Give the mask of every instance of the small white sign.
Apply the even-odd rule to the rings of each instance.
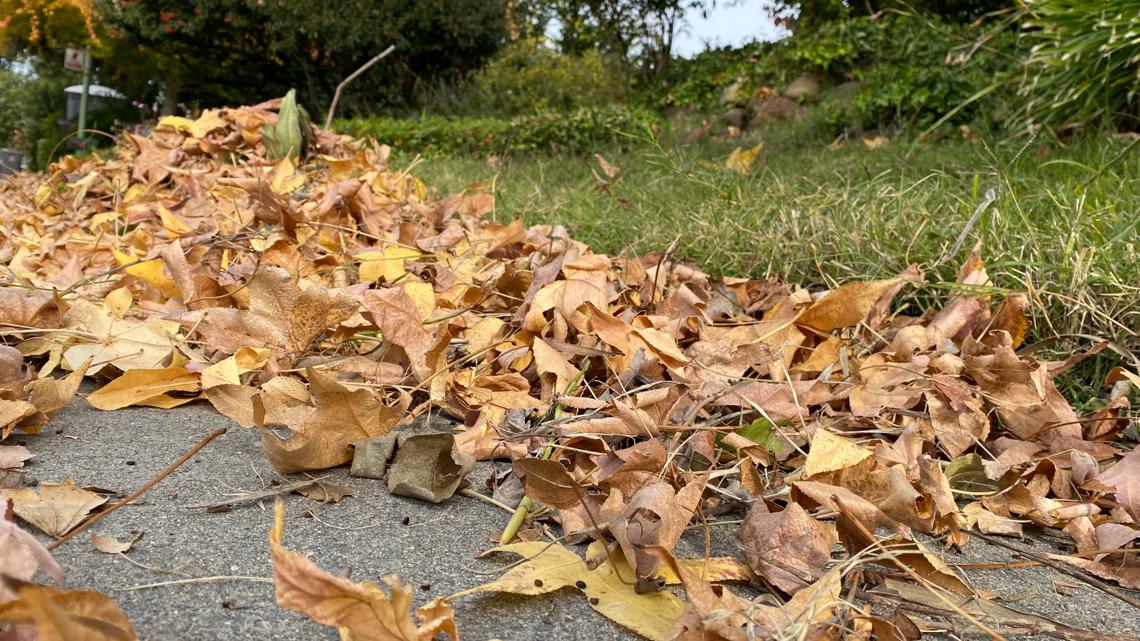
[[[65,49],[64,65],[65,69],[80,72],[83,70],[85,59],[85,51],[81,49],[69,48]]]

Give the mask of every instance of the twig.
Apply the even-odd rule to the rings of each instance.
[[[1069,576],[1080,580],[1136,608],[1140,608],[1140,600],[1133,597],[1104,582],[1081,571],[1050,560],[1042,556],[1026,551],[1008,543],[972,530],[969,535],[975,536],[991,544],[1008,549]]]
[[[59,547],[118,509],[130,503],[152,488],[192,457],[206,445],[219,436],[227,432],[227,428],[222,428],[209,434],[181,457],[137,490],[105,510],[87,519],[78,526],[53,543],[47,546],[47,550],[53,550]]]
[[[509,513],[513,514],[515,510],[503,503],[470,488],[462,488],[458,493],[469,498],[480,500],[500,508]]]
[[[840,513],[849,520],[852,526],[887,558],[891,558],[898,567],[917,583],[928,590],[936,598],[959,616],[987,634],[995,641],[1008,641],[1005,637],[963,610],[940,592],[938,587],[902,562],[894,559],[884,545],[855,517],[838,496],[832,494],[831,499],[839,508]]]
[[[324,125],[324,129],[329,130],[331,126],[334,113],[343,89],[348,84],[354,80],[372,66],[387,56],[395,49],[395,45],[390,45],[388,48],[364,64],[337,85],[334,95],[329,107]]]
[[[1011,629],[1005,630],[1012,634],[1039,634],[1069,641],[1137,641],[1136,637],[1108,634],[1060,625],[1054,629],[1044,626],[1016,622],[1004,624]],[[881,604],[892,605],[900,609],[927,615],[948,618],[960,616],[952,611],[909,602],[904,599],[895,598],[858,589],[855,594],[857,598]]]
[[[995,191],[991,188],[986,191],[982,202],[978,205],[970,218],[960,232],[950,250],[936,261],[932,267],[936,267],[946,260],[956,255],[967,236],[979,218],[989,207],[996,199]]]
[[[224,507],[232,507],[239,504],[256,502],[270,497],[287,494],[305,489],[318,484],[327,477],[326,477],[314,478],[286,484],[260,491],[243,493],[225,501],[184,505],[184,509],[216,509]]]
[[[186,584],[205,583],[228,581],[247,581],[251,582],[272,584],[274,582],[272,578],[265,577],[245,576],[234,575],[232,576],[222,576],[200,577],[167,581],[140,585],[123,588],[119,588],[118,591],[134,591],[152,588]]]

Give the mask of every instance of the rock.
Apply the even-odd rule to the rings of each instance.
[[[815,77],[811,75],[805,75],[797,78],[790,83],[783,91],[783,95],[793,100],[799,101],[816,97],[820,94],[821,89],[819,80]]]
[[[745,76],[738,76],[732,83],[723,89],[719,98],[718,104],[728,106],[726,105],[737,104],[740,100],[740,92],[746,80]]]
[[[766,100],[757,101],[748,124],[748,128],[754,128],[771,119],[792,117],[804,111],[804,107],[792,99],[782,96],[770,96]]]
[[[748,113],[745,108],[736,107],[728,110],[722,115],[721,120],[728,126],[742,129],[747,121]]]
[[[842,83],[824,92],[824,96],[828,98],[847,99],[853,99],[859,94],[863,87],[863,83],[855,80],[851,80]]]
[[[697,142],[707,134],[707,126],[702,124],[689,130],[678,139],[677,146],[687,146]]]

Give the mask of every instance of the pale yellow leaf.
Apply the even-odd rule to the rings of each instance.
[[[87,400],[92,406],[102,410],[114,410],[133,405],[162,402],[156,397],[164,396],[170,392],[197,392],[200,388],[199,375],[179,366],[159,369],[137,369],[128,371],[115,380],[87,396]]]

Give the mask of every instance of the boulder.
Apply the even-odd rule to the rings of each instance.
[[[728,110],[721,116],[721,120],[725,125],[742,129],[745,125],[748,119],[748,113],[745,108],[737,107]]]
[[[753,107],[751,118],[748,123],[748,128],[754,128],[769,120],[790,117],[797,115],[804,111],[804,107],[794,100],[783,96],[775,95],[770,95],[762,99],[755,99],[750,103]]]
[[[702,124],[690,130],[684,134],[678,139],[677,146],[681,147],[690,145],[695,143],[702,139],[707,134],[707,126]]]
[[[783,95],[793,100],[801,101],[813,98],[819,95],[821,90],[820,81],[815,76],[809,75],[805,75],[797,78],[790,83],[783,91]]]
[[[719,98],[718,104],[725,106],[730,105],[734,105],[740,102],[740,96],[741,90],[747,79],[743,76],[738,76],[732,83],[723,89]]]
[[[852,100],[859,94],[863,87],[863,83],[859,81],[851,80],[842,83],[821,93],[821,98],[830,99]]]

